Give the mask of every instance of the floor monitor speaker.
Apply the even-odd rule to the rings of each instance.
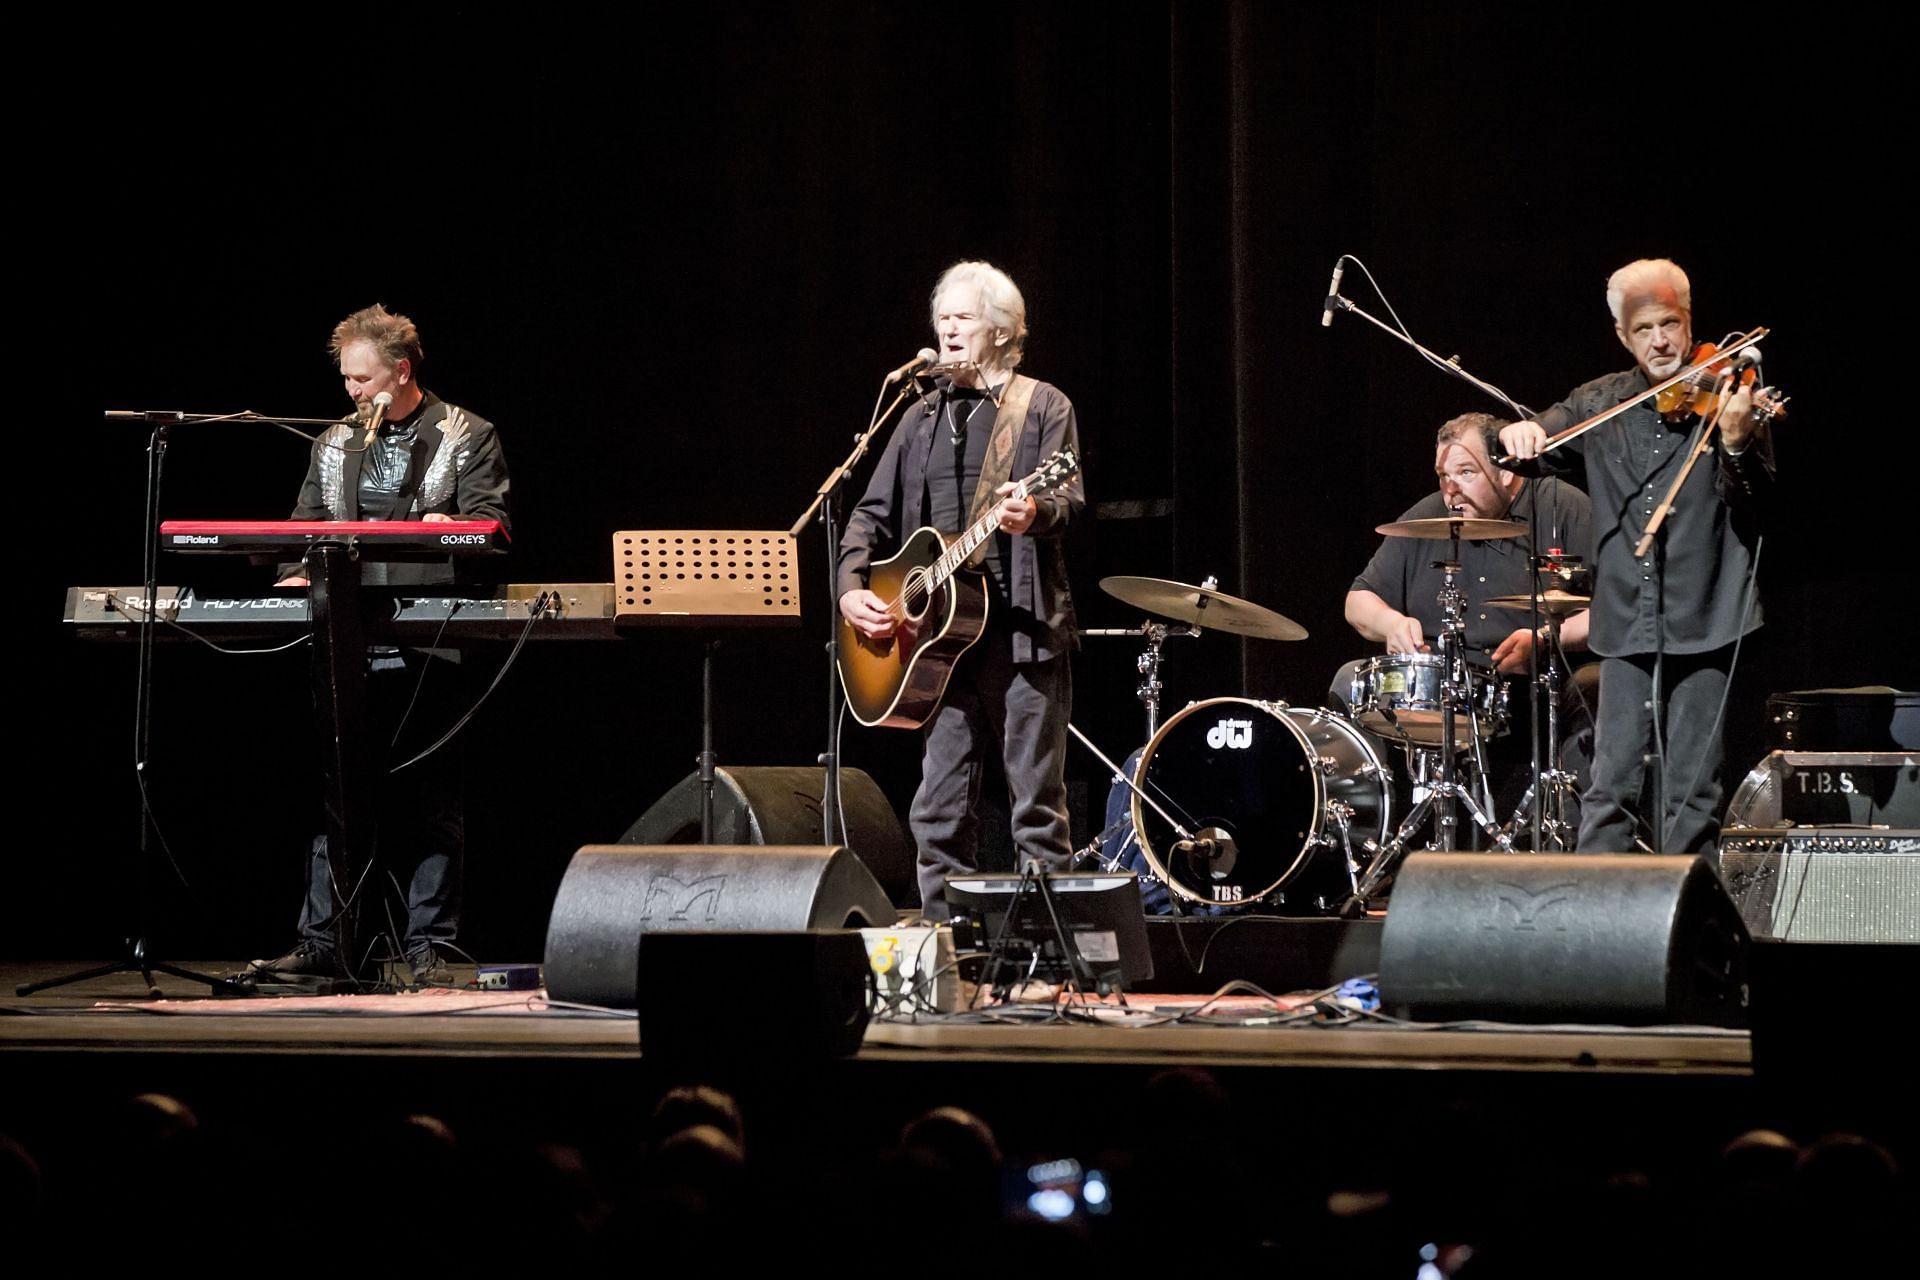
[[[715,769],[713,845],[809,845],[822,840],[822,768],[797,766],[734,766]],[[870,869],[896,906],[918,905],[915,846],[896,812],[871,776],[860,769],[841,768],[842,842]],[[622,835],[618,843],[638,845],[698,844],[701,836],[702,783],[697,772],[675,784]]]
[[[1749,935],[1711,863],[1700,857],[1626,854],[1417,853],[1408,859],[1395,879],[1382,933],[1379,986],[1385,1010],[1427,1022],[1475,1019],[1533,1023],[1746,1025]]]
[[[622,1008],[637,1008],[636,980],[644,936],[672,932],[732,933],[885,927],[895,922],[896,910],[865,865],[843,846],[669,846],[589,845],[577,851],[563,876],[548,925],[544,972],[546,990],[552,1000]]]

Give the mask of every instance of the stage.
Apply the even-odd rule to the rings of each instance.
[[[1273,1097],[1295,1128],[1327,1113],[1324,1100],[1364,1093],[1369,1128],[1417,1097],[1497,1098],[1518,1091],[1534,1096],[1638,1098],[1662,1112],[1681,1099],[1693,1122],[1724,1127],[1758,1119],[1760,1102],[1747,1030],[1700,1026],[1523,1025],[1480,1022],[1421,1024],[1319,1015],[1294,997],[1138,993],[1083,1003],[1068,995],[949,1014],[879,1017],[869,1022],[856,1053],[834,1062],[778,1058],[718,1065],[712,1073],[744,1091],[780,1095],[782,1076],[886,1082],[885,1096],[937,1104],[935,1081],[967,1091],[979,1077],[1027,1079],[1041,1094],[1077,1093],[1094,1074],[1136,1082],[1172,1067],[1228,1073],[1244,1088]],[[615,1079],[639,1083],[650,1066],[636,1014],[550,1004],[545,993],[440,989],[390,994],[275,998],[215,998],[184,979],[159,975],[160,999],[150,998],[138,973],[115,975],[21,997],[14,988],[83,967],[43,962],[7,966],[0,1038],[11,1076],[57,1095],[71,1090],[177,1088],[199,1094],[204,1084],[257,1072],[347,1082],[359,1078],[387,1096],[397,1061],[432,1060],[434,1080],[512,1073],[545,1083],[524,1097],[529,1113],[560,1115]],[[240,966],[226,962],[186,965],[207,975],[232,972]],[[757,1016],[749,1001],[728,1016],[749,1023]],[[624,1085],[615,1112],[636,1100]],[[776,994],[784,979],[769,974],[767,995]],[[438,1084],[418,1104],[444,1093]]]
[[[48,1219],[84,1230],[95,1216],[77,1197],[139,1160],[177,1171],[179,1146],[156,1137],[155,1094],[193,1115],[192,1184],[246,1189],[294,1168],[318,1184],[363,1189],[335,1202],[329,1230],[383,1244],[398,1222],[353,1207],[365,1191],[429,1175],[468,1202],[524,1205],[509,1243],[474,1222],[449,1249],[479,1265],[510,1249],[529,1259],[616,1260],[655,1223],[656,1106],[668,1087],[697,1080],[725,1087],[740,1103],[753,1175],[736,1209],[765,1227],[726,1244],[678,1239],[674,1257],[743,1252],[844,1227],[869,1244],[909,1244],[923,1218],[949,1236],[958,1228],[927,1205],[880,1224],[863,1207],[875,1193],[898,1205],[902,1130],[935,1107],[961,1106],[986,1121],[1005,1159],[993,1176],[1011,1188],[1033,1167],[1104,1170],[1120,1217],[1086,1227],[1089,1250],[1168,1252],[1180,1243],[1165,1216],[1223,1215],[1203,1256],[1225,1265],[1282,1251],[1300,1274],[1385,1274],[1440,1229],[1566,1234],[1590,1214],[1615,1215],[1620,1186],[1640,1187],[1648,1205],[1680,1202],[1725,1176],[1727,1144],[1753,1129],[1778,1130],[1805,1144],[1838,1128],[1868,1135],[1904,1160],[1913,1145],[1913,1117],[1891,1091],[1845,1086],[1840,1070],[1890,1078],[1859,1058],[1835,1059],[1832,1077],[1756,1069],[1750,1031],[1723,1027],[1391,1023],[1357,1016],[1306,991],[1278,997],[1145,990],[1096,1002],[1024,1000],[987,1011],[872,1020],[850,1056],[812,1057],[781,1012],[796,980],[770,973],[762,990],[712,992],[711,1012],[743,1029],[749,1049],[723,1062],[677,1051],[650,1054],[634,1012],[560,1007],[539,991],[450,990],[317,997],[213,998],[188,980],[160,975],[154,999],[138,974],[119,974],[19,997],[14,989],[85,967],[45,962],[5,966],[0,1041],[9,1083],[0,1130],[37,1154],[47,1172]],[[1663,1211],[1612,1231],[1663,1239],[1675,1264],[1694,1248],[1726,1257],[1721,1223],[1693,1216],[1679,1233]],[[610,1207],[610,1224],[579,1229],[572,1210],[542,1231],[555,1163]],[[248,1256],[277,1244],[277,1213],[232,1222],[216,1241]],[[1021,1183],[971,1235],[994,1241],[1029,1189]],[[209,975],[239,968],[224,960],[182,966]]]
[[[800,1103],[831,1095],[836,1124],[880,1142],[918,1111],[953,1102],[987,1115],[1014,1148],[1085,1150],[1112,1139],[1152,1077],[1175,1068],[1203,1070],[1224,1082],[1254,1123],[1279,1125],[1337,1167],[1345,1133],[1370,1135],[1347,1152],[1365,1162],[1426,1131],[1434,1114],[1459,1106],[1548,1110],[1562,1127],[1608,1149],[1639,1127],[1626,1117],[1655,1118],[1668,1143],[1680,1129],[1709,1144],[1761,1120],[1747,1031],[1708,1027],[1404,1026],[1363,1020],[1320,1026],[1297,999],[1141,993],[1094,1002],[1028,1000],[980,1011],[871,1020],[852,1056],[805,1059],[775,1041],[735,1062],[685,1065],[678,1053],[650,1059],[634,1012],[559,1007],[537,992],[430,991],[384,995],[230,999],[209,997],[186,980],[160,976],[161,999],[148,998],[139,974],[118,975],[18,998],[14,988],[82,967],[40,963],[7,967],[0,1042],[14,1086],[7,1129],[27,1132],[65,1110],[73,1121],[139,1092],[164,1090],[198,1108],[264,1122],[287,1096],[326,1095],[356,1120],[424,1108],[461,1123],[584,1135],[639,1126],[661,1087],[692,1075],[726,1084],[767,1124],[807,1127]],[[745,999],[715,994],[733,1020],[780,1022]],[[238,968],[226,962],[184,966],[211,975]],[[1203,1129],[1190,1135],[1202,1148],[1228,1136]],[[776,996],[785,979],[769,974],[765,996]],[[275,1080],[266,1096],[248,1082]]]

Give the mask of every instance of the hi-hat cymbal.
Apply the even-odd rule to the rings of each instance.
[[[1565,618],[1590,607],[1592,597],[1568,593],[1555,588],[1542,592],[1541,609],[1546,615],[1557,618]],[[1495,608],[1519,610],[1531,610],[1534,602],[1530,595],[1521,594],[1488,598],[1484,603]]]
[[[1145,577],[1115,576],[1102,579],[1099,585],[1107,593],[1127,603],[1199,628],[1218,630],[1251,637],[1288,641],[1306,639],[1306,630],[1284,616],[1257,604],[1202,586]]]
[[[1400,521],[1377,526],[1375,531],[1385,536],[1442,539],[1482,540],[1519,537],[1527,531],[1528,525],[1522,521],[1459,517],[1433,517]]]

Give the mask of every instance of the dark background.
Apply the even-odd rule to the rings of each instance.
[[[146,435],[100,419],[108,407],[336,415],[346,404],[324,344],[338,318],[377,299],[421,324],[427,386],[500,424],[513,470],[516,547],[503,575],[519,582],[608,580],[615,529],[787,527],[867,418],[880,375],[927,342],[926,293],[952,260],[988,257],[1023,286],[1033,327],[1026,368],[1075,400],[1093,505],[1160,499],[1167,515],[1091,518],[1072,535],[1082,625],[1128,627],[1142,618],[1095,586],[1108,573],[1203,579],[1293,617],[1311,636],[1295,644],[1208,637],[1171,646],[1168,713],[1193,698],[1236,694],[1319,706],[1333,668],[1370,650],[1341,620],[1343,592],[1378,540],[1371,530],[1431,489],[1432,430],[1455,412],[1495,407],[1355,317],[1317,324],[1329,269],[1342,252],[1364,259],[1418,338],[1537,408],[1627,360],[1610,332],[1603,281],[1628,258],[1671,255],[1693,276],[1697,337],[1768,324],[1769,378],[1795,397],[1778,445],[1785,499],[1761,565],[1769,623],[1743,655],[1729,714],[1730,762],[1740,771],[1764,753],[1763,701],[1770,690],[1914,681],[1905,629],[1903,380],[1905,136],[1875,112],[1893,72],[1875,30],[1810,18],[1687,28],[1640,10],[1543,21],[1540,7],[1047,4],[972,8],[801,3],[647,9],[628,21],[321,12],[272,32],[254,10],[78,32],[18,115],[14,497],[29,504],[11,562],[24,571],[4,951],[20,957],[108,955],[143,915],[163,956],[267,954],[290,941],[302,849],[319,819],[303,651],[242,659],[171,645],[159,657],[152,786],[167,851],[140,867],[132,776],[133,647],[76,644],[56,622],[66,587],[137,582]],[[553,891],[574,848],[614,838],[693,765],[700,741],[697,636],[658,634],[616,645],[533,645],[471,728],[467,945],[483,960],[538,959]],[[818,529],[804,539],[805,626],[728,642],[718,665],[717,749],[724,764],[804,764],[824,745],[826,589]],[[262,427],[179,429],[168,456],[164,516],[284,517],[305,463],[302,442]],[[1076,722],[1118,759],[1141,737],[1132,640],[1091,639],[1076,665]],[[851,728],[844,752],[904,809],[917,775],[913,735]],[[266,579],[240,563],[167,559],[162,580],[251,592]],[[1106,794],[1103,770],[1073,747],[1077,841]],[[1384,317],[1375,293],[1350,269],[1342,292]]]

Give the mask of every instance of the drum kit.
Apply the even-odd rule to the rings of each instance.
[[[1222,592],[1211,576],[1198,586],[1156,578],[1108,577],[1099,584],[1106,593],[1159,617],[1136,628],[1082,631],[1082,635],[1144,638],[1137,695],[1146,707],[1147,743],[1122,769],[1073,726],[1068,728],[1110,768],[1127,791],[1126,840],[1097,842],[1086,851],[1111,850],[1110,862],[1132,861],[1145,880],[1163,883],[1174,911],[1217,911],[1259,906],[1294,914],[1360,914],[1380,899],[1413,840],[1431,823],[1433,849],[1454,850],[1462,808],[1495,850],[1510,851],[1530,812],[1535,848],[1571,846],[1564,802],[1573,789],[1572,775],[1559,767],[1555,705],[1562,674],[1556,659],[1558,625],[1589,602],[1563,585],[1482,602],[1497,608],[1533,611],[1552,635],[1536,688],[1546,692],[1549,756],[1505,826],[1495,821],[1484,748],[1509,722],[1504,682],[1466,659],[1466,595],[1457,582],[1461,540],[1519,537],[1529,526],[1520,521],[1441,517],[1380,525],[1385,536],[1448,540],[1452,554],[1434,563],[1444,578],[1438,599],[1443,619],[1435,653],[1385,655],[1357,665],[1346,712],[1228,696],[1194,702],[1160,722],[1161,672],[1168,640],[1215,630],[1246,637],[1287,641],[1305,639],[1305,629],[1270,609]],[[1393,744],[1402,747],[1414,786],[1412,808],[1396,825],[1394,776],[1382,753]],[[1535,560],[1536,578],[1577,586],[1574,558],[1556,555]]]

